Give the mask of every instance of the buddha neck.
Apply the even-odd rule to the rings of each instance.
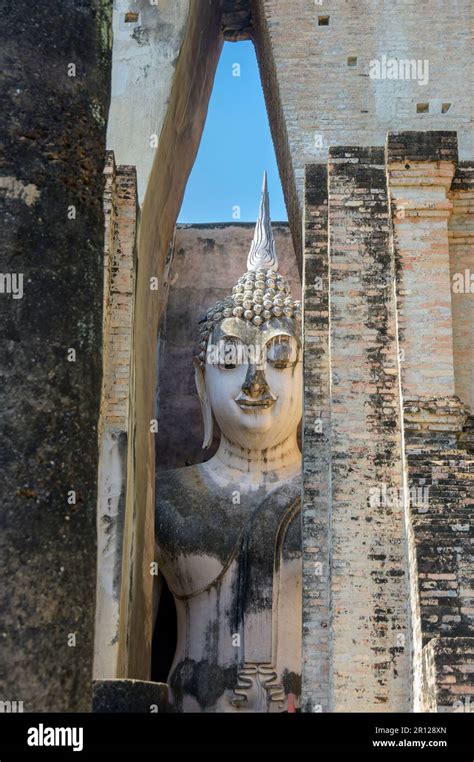
[[[243,486],[247,485],[249,489],[257,489],[266,484],[270,485],[275,483],[289,480],[301,473],[301,453],[297,443],[296,430],[287,439],[275,446],[264,450],[258,449],[246,449],[231,441],[222,434],[218,450],[212,459],[205,464],[212,473],[213,478],[218,481],[239,483]]]

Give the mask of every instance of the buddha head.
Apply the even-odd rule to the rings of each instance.
[[[199,353],[194,359],[195,378],[204,421],[204,449],[212,444],[214,418],[226,438],[243,448],[265,450],[283,442],[296,431],[301,418],[302,394],[301,305],[293,300],[288,284],[278,272],[278,264],[269,213],[269,202],[266,178],[264,174],[260,211],[247,263],[247,271],[239,278],[230,295],[209,309],[201,321]]]

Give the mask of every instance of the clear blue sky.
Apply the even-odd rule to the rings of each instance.
[[[233,208],[240,205],[240,221],[255,221],[258,213],[263,170],[267,169],[270,200],[271,218],[275,221],[287,220],[287,216],[253,44],[247,42],[225,43],[218,66],[204,130],[197,157],[188,182],[178,221],[188,223],[233,221]],[[240,64],[240,76],[233,76],[233,64]]]

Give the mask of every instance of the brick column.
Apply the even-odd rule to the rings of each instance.
[[[470,406],[471,412],[474,413],[474,166],[472,162],[462,162],[457,167],[449,195],[453,208],[448,231],[449,243],[452,307],[455,390],[461,401]]]
[[[127,648],[120,634],[120,615],[125,618],[128,611],[120,611],[120,601],[124,590],[128,592],[129,560],[131,552],[128,546],[132,541],[134,524],[133,507],[126,507],[129,430],[129,411],[132,333],[136,268],[137,188],[135,167],[115,165],[113,152],[107,152],[105,175],[104,207],[105,223],[103,348],[103,379],[99,427],[99,467],[97,521],[98,553],[97,578],[97,593],[94,646],[94,677],[100,679],[122,677],[118,651]],[[134,553],[140,553],[140,543],[136,542]]]
[[[329,611],[329,538],[330,516],[330,413],[329,308],[328,304],[329,278],[327,236],[327,171],[324,165],[307,165],[305,183],[303,284],[304,314],[304,414],[303,437],[303,624],[302,706],[304,711],[328,711],[330,706],[329,685],[330,644]]]
[[[405,132],[401,133],[388,133],[386,148],[388,181],[394,230],[394,244],[397,273],[397,298],[402,386],[407,434],[421,434],[426,438],[437,432],[443,433],[451,445],[455,443],[454,435],[449,440],[449,434],[460,431],[465,420],[465,411],[455,394],[452,306],[448,233],[448,222],[453,206],[447,195],[451,185],[457,161],[457,137],[455,132]]]
[[[304,558],[303,613],[303,706],[306,711],[410,711],[413,700],[411,598],[403,463],[393,259],[383,148],[339,148],[330,150],[328,182],[329,254],[326,258],[323,170],[307,167],[305,203],[305,393],[303,535]]]
[[[393,267],[390,223],[383,150],[378,148],[341,148],[330,149],[329,170],[329,252],[330,274],[332,480],[331,537],[331,572],[332,708],[336,711],[409,711],[412,706],[411,624],[401,431],[401,408],[399,392]]]

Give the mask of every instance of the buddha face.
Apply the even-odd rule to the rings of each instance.
[[[290,317],[274,318],[259,327],[241,318],[230,317],[221,321],[211,332],[207,349],[204,376],[207,395],[216,420],[222,432],[229,440],[249,449],[265,449],[273,447],[284,441],[297,429],[302,414],[302,364],[299,323]]]

